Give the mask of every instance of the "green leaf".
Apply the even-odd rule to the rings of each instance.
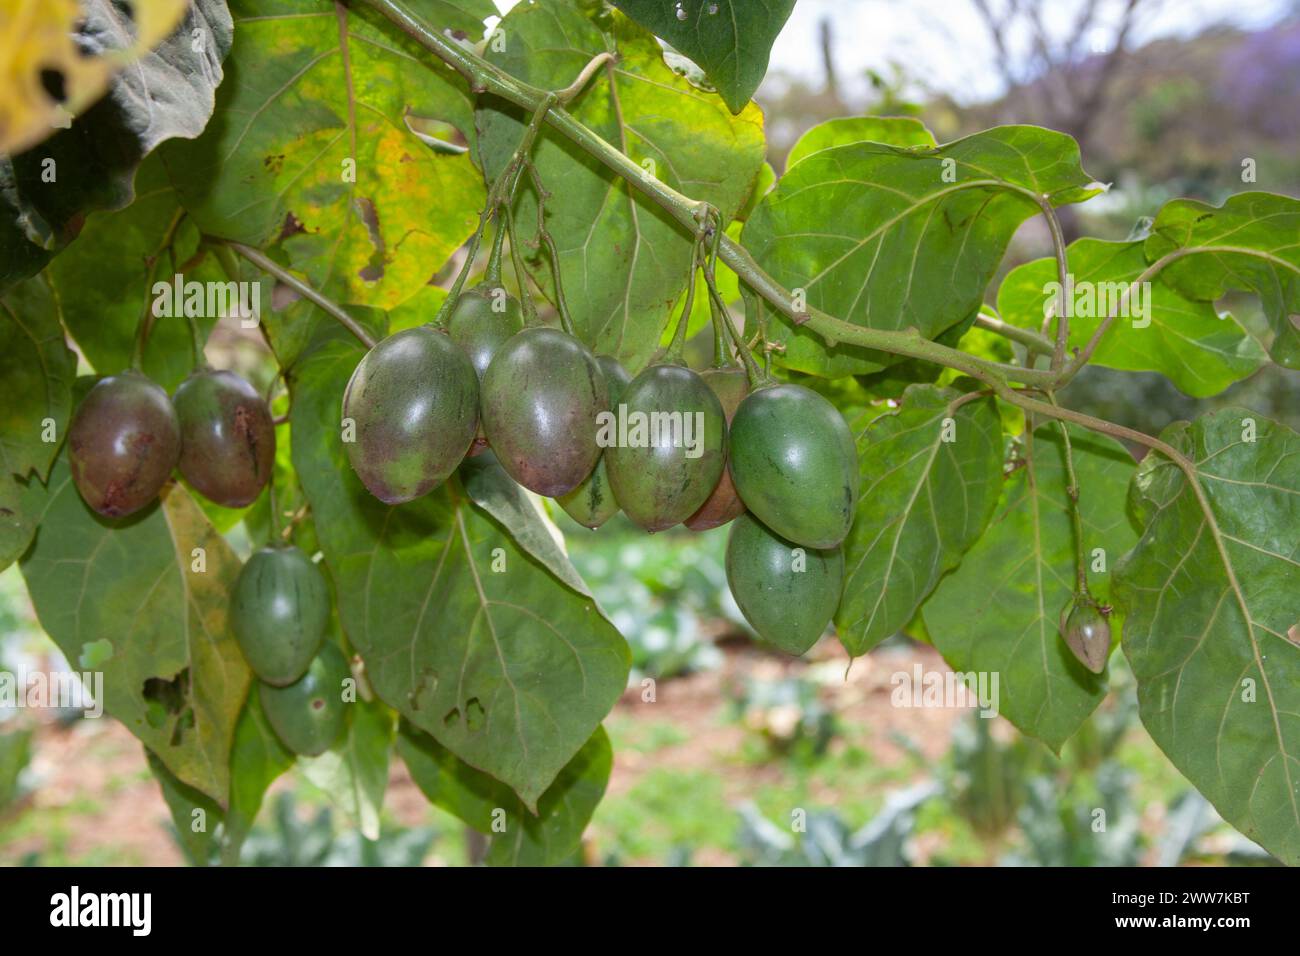
[[[1146,241],[1146,256],[1153,262],[1171,253],[1179,256],[1162,270],[1160,278],[1188,297],[1212,302],[1232,289],[1256,292],[1260,298],[1276,335],[1269,352],[1275,362],[1291,369],[1300,368],[1300,242],[1300,199],[1262,192],[1246,192],[1232,196],[1220,207],[1185,199],[1170,201],[1159,212]]]
[[[605,791],[612,768],[613,755],[608,737],[601,726],[568,764],[538,802],[538,815],[531,814],[508,787],[467,765],[425,733],[404,722],[398,740],[398,750],[414,781],[431,802],[454,815],[470,826],[492,838],[485,861],[492,865],[549,866],[564,862],[579,846],[583,832]]]
[[[0,288],[39,270],[54,254],[77,236],[83,216],[93,209],[123,209],[134,197],[132,182],[139,164],[158,144],[173,137],[198,137],[212,114],[215,91],[223,76],[222,62],[231,44],[231,21],[224,0],[194,0],[176,30],[162,44],[114,77],[109,93],[55,135],[14,158],[0,157]],[[122,4],[98,1],[81,5],[83,16],[77,28],[78,42],[90,49],[123,49],[135,28],[123,22]],[[203,43],[195,49],[196,35]]]
[[[699,65],[733,113],[742,111],[766,75],[771,48],[794,7],[796,0],[684,0],[680,4],[659,0],[612,0],[615,6]]]
[[[910,117],[890,117],[863,116],[835,118],[810,127],[796,142],[785,159],[787,170],[803,158],[821,150],[861,142],[873,142],[899,147],[938,147],[933,134],[920,120]]]
[[[323,790],[341,811],[356,824],[365,838],[371,840],[379,840],[381,808],[388,781],[389,757],[395,734],[395,720],[391,709],[377,701],[369,702],[360,699],[348,706],[349,718],[347,730],[330,750],[315,758],[299,758],[299,765],[307,779]]]
[[[1069,346],[1082,349],[1105,317],[1113,311],[1129,311],[1130,316],[1117,318],[1094,351],[1091,362],[1107,367],[1133,371],[1155,371],[1164,374],[1184,393],[1193,397],[1209,397],[1253,373],[1268,359],[1261,345],[1230,315],[1220,316],[1211,302],[1189,299],[1157,278],[1149,284],[1149,299],[1136,290],[1119,310],[1120,297],[1149,265],[1142,241],[1110,242],[1084,237],[1067,247],[1067,260],[1075,291],[1068,301],[1071,307]],[[1044,258],[1020,266],[1009,273],[998,290],[998,310],[1003,320],[1018,326],[1038,330],[1047,311],[1057,303],[1058,272],[1055,258]]]
[[[589,597],[563,584],[490,515],[474,507],[460,489],[448,485],[413,503],[390,508],[368,494],[350,468],[341,442],[339,402],[361,349],[331,342],[303,361],[293,383],[293,460],[313,511],[322,548],[338,590],[340,616],[349,641],[363,656],[373,689],[386,702],[466,762],[508,784],[530,808],[590,736],[624,689],[631,660],[626,643]]]
[[[200,140],[168,144],[163,155],[185,205],[204,231],[257,246],[278,242],[315,287],[341,301],[388,309],[415,295],[475,227],[485,192],[468,154],[445,155],[428,148],[405,123],[407,113],[446,120],[468,135],[474,134],[468,87],[451,69],[427,68],[427,55],[402,35],[374,22],[376,14],[357,5],[317,4],[305,9],[299,0],[240,0],[234,3],[236,38],[212,122]],[[464,25],[473,20],[460,13],[454,23]],[[444,3],[438,13],[456,9]]]
[[[38,536],[20,564],[40,622],[74,668],[88,644],[108,642],[112,654],[102,665],[106,711],[124,723],[181,780],[224,805],[228,796],[231,740],[250,680],[249,670],[226,624],[227,595],[241,565],[227,543],[209,524],[182,486],[170,485],[161,494],[161,503],[118,522],[99,517],[84,504],[74,487],[64,454],[54,465]],[[200,547],[205,570],[196,570]]]
[[[1300,585],[1300,435],[1245,408],[1227,408],[1188,423],[1174,423],[1160,436],[1191,460],[1210,512],[1206,513],[1184,471],[1156,452],[1149,454],[1133,479],[1133,495],[1146,527],[1139,542],[1117,567],[1117,596],[1127,614],[1122,645],[1136,675],[1141,719],[1157,744],[1229,822],[1287,864],[1300,864]]]
[[[955,571],[943,579],[921,611],[932,642],[956,672],[989,672],[999,676],[1000,713],[1021,730],[1058,750],[1105,696],[1105,681],[1078,663],[1059,633],[1059,614],[1072,597],[1076,572],[1074,539],[1068,504],[1064,448],[1059,423],[1049,422],[1034,430],[1027,463],[1021,464],[1006,481],[992,522]],[[1137,540],[1124,510],[1125,488],[1135,466],[1130,454],[1115,441],[1070,427],[1073,458],[1081,490],[1080,506],[1090,590],[1104,604],[1110,593],[1109,573],[1092,571],[1099,548],[1108,568]],[[1110,618],[1113,631],[1119,627],[1118,617]]]
[[[845,545],[846,576],[843,600],[836,614],[836,629],[842,643],[855,657],[905,627],[944,573],[954,568],[986,527],[1001,490],[1002,439],[1000,422],[993,399],[966,401],[960,392],[923,385],[907,388],[900,409],[874,413],[868,421],[855,424],[862,483],[854,524]]]
[[[761,112],[752,104],[734,118],[721,102],[669,70],[653,37],[619,14],[606,21],[608,33],[569,0],[547,4],[519,4],[499,27],[508,40],[503,51],[488,50],[489,60],[528,83],[547,89],[567,87],[594,55],[617,48],[621,59],[601,70],[568,109],[580,121],[664,183],[717,207],[726,223],[743,207],[762,168],[764,149]],[[675,304],[686,290],[692,239],[653,202],[591,157],[578,153],[564,137],[546,128],[535,143],[534,159],[545,187],[556,197],[546,206],[547,226],[560,252],[563,287],[580,337],[597,352],[613,355],[632,371],[640,369],[654,351]],[[525,128],[522,114],[498,99],[485,99],[478,114],[480,151],[489,179],[499,174],[517,147]],[[536,195],[526,179],[515,209],[522,244],[536,240]],[[530,269],[543,287],[550,289],[550,265],[544,254],[530,258]]]
[[[804,291],[808,305],[862,327],[898,330],[914,328],[931,340],[975,312],[1013,234],[1024,221],[1041,211],[1032,196],[1045,196],[1052,205],[1080,202],[1096,193],[1080,163],[1077,143],[1064,134],[1024,125],[990,129],[936,148],[901,148],[875,143],[854,143],[813,152],[791,167],[746,223],[742,240],[760,266],[787,289]],[[892,356],[844,344],[829,349],[820,337],[780,316],[768,328],[769,338],[787,348],[779,361],[792,369],[831,378],[874,371],[895,361]]]

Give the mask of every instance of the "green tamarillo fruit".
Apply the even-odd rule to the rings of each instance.
[[[478,426],[479,379],[467,354],[443,331],[427,326],[400,331],[378,343],[358,364],[344,394],[342,415],[354,424],[353,440],[344,442],[353,470],[373,495],[389,504],[399,504],[424,495],[444,481],[464,458]]]
[[[844,540],[852,524],[860,480],[855,444],[851,431],[839,411],[821,395],[800,385],[780,384],[758,388],[742,401],[731,424],[729,465],[735,486],[746,507],[774,532],[804,547],[824,549],[836,547]]]
[[[1111,632],[1105,612],[1094,603],[1085,598],[1068,604],[1061,630],[1066,644],[1077,659],[1092,673],[1099,674],[1104,671],[1111,647]]]
[[[480,382],[497,350],[501,345],[524,327],[522,307],[519,300],[507,294],[503,288],[480,285],[462,292],[452,310],[447,325],[449,335],[468,355],[478,375]],[[481,422],[469,452],[471,456],[479,454],[489,446]]]
[[[596,440],[596,417],[608,408],[608,388],[605,375],[592,352],[581,341],[557,329],[538,327],[521,330],[499,348],[483,379],[482,408],[484,432],[500,463],[517,483],[541,495],[557,498],[571,491],[593,472],[602,451]]]
[[[240,508],[253,502],[271,477],[275,454],[275,427],[266,401],[249,382],[233,372],[205,369],[196,370],[177,389],[172,400],[180,426],[181,446],[178,467],[183,477],[206,498],[225,507]]]
[[[724,411],[715,393],[696,372],[678,365],[662,364],[648,366],[624,389],[615,420],[604,429],[609,446],[605,453],[610,484],[619,505],[636,524],[649,532],[664,530],[686,520],[702,506],[716,486],[725,464],[726,428]]]
[[[343,729],[346,713],[343,698],[343,681],[351,676],[351,671],[340,650],[333,643],[325,643],[310,663],[305,674],[297,681],[284,687],[277,687],[259,681],[258,689],[263,710],[275,733],[289,750],[298,755],[317,756],[329,750]]]
[[[745,506],[736,491],[729,470],[724,467],[717,484],[704,504],[683,523],[692,531],[702,531],[721,526],[733,520],[745,511]],[[712,367],[700,373],[701,377],[709,386],[718,398],[729,426],[739,405],[749,393],[749,381],[747,372],[741,367]]]
[[[571,491],[557,499],[566,512],[581,525],[594,530],[614,516],[619,510],[619,506],[609,485],[606,460],[607,454],[602,453],[590,475]],[[621,396],[632,377],[614,357],[602,355],[596,357],[605,377],[609,395],[609,410],[616,412]]]
[[[750,514],[743,514],[735,519],[730,532],[726,556],[726,572],[731,591],[746,619],[763,639],[790,654],[802,654],[819,639],[832,619],[840,600],[844,578],[844,557],[840,546],[829,549],[806,549],[776,535]]]
[[[229,618],[232,630],[250,667],[263,682],[279,687],[289,685],[302,677],[323,643],[330,616],[330,597],[327,583],[321,570],[297,546],[265,547],[253,554],[244,565],[232,591]]]
[[[180,426],[172,404],[164,389],[139,371],[129,370],[101,379],[89,391],[74,413],[68,432],[69,459],[73,481],[85,503],[99,514],[117,518],[132,514],[153,502],[179,460],[181,441]]]

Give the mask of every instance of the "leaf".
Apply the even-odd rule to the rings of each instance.
[[[1028,126],[997,127],[933,149],[895,147],[873,143],[855,143],[811,153],[790,168],[746,223],[742,241],[763,269],[788,289],[804,291],[808,305],[865,328],[900,330],[913,328],[930,340],[974,314],[1014,232],[1040,210],[1032,196],[1045,196],[1052,205],[1080,202],[1097,192],[1081,166],[1076,142],[1064,134]],[[820,337],[781,318],[768,326],[769,338],[787,348],[780,360],[787,368],[827,377],[867,373],[892,363],[894,357],[843,343],[829,349]]]
[[[765,159],[761,112],[752,104],[734,118],[722,103],[669,70],[653,37],[619,14],[600,21],[607,32],[569,0],[544,5],[519,4],[498,27],[509,40],[499,52],[489,45],[488,60],[524,81],[548,90],[570,84],[594,55],[617,48],[620,60],[600,70],[568,110],[581,122],[666,184],[717,207],[726,223],[738,213],[749,196]],[[546,189],[557,198],[546,206],[548,229],[559,248],[563,288],[579,335],[595,352],[616,356],[631,371],[640,370],[657,346],[674,305],[685,291],[692,248],[691,237],[652,201],[590,156],[580,155],[561,135],[544,128],[534,147],[534,161]],[[522,114],[498,99],[485,98],[478,113],[479,143],[486,176],[496,178],[516,149],[524,131]],[[515,209],[522,244],[536,241],[536,195],[526,179]],[[550,262],[543,256],[530,258],[530,269],[544,289],[550,289]]]
[[[391,710],[377,701],[369,702],[359,699],[348,707],[349,717],[347,731],[329,751],[317,757],[299,759],[299,764],[306,778],[323,790],[340,810],[357,825],[367,840],[379,840],[381,808],[388,781],[389,756],[395,733],[395,721]]]
[[[496,521],[470,504],[460,489],[446,486],[414,502],[390,508],[368,494],[350,468],[341,441],[339,401],[362,350],[342,343],[329,343],[304,360],[292,382],[293,455],[296,469],[311,505],[325,558],[337,586],[341,619],[350,643],[363,657],[376,694],[466,762],[509,785],[531,809],[609,711],[625,686],[631,659],[625,642],[589,597],[561,583]]]
[[[0,406],[0,475],[26,477],[33,473],[45,480],[66,429],[72,406],[72,387],[76,371],[76,358],[65,343],[57,305],[47,285],[37,278],[14,285],[0,300],[0,379],[5,385],[4,399]],[[55,441],[44,441],[45,419],[52,419]]]
[[[51,256],[77,235],[83,216],[91,210],[123,208],[133,199],[132,179],[141,160],[165,139],[198,136],[212,114],[215,90],[222,79],[222,63],[231,43],[231,22],[224,0],[198,0],[183,4],[170,0],[149,0],[129,6],[137,18],[134,26],[126,21],[126,3],[90,0],[73,4],[63,0],[29,0],[28,8],[43,8],[43,31],[63,49],[56,57],[76,120],[43,142],[9,159],[0,159],[0,286],[38,271]],[[36,70],[50,65],[48,44],[26,46],[20,40],[17,68],[24,77],[20,88],[41,96],[31,85]],[[104,83],[114,73],[108,94],[83,112],[83,108],[105,87],[99,83],[80,88],[80,67],[100,72]],[[42,114],[30,112],[31,103],[21,94],[0,106],[25,110],[28,120],[41,120]],[[173,32],[174,17],[183,8],[185,16]],[[0,139],[5,137],[6,118],[0,113]],[[0,146],[0,156],[24,148]],[[54,109],[45,95],[41,111]],[[77,26],[70,31],[65,24],[75,20]]]
[[[892,117],[863,116],[835,118],[825,121],[810,128],[796,141],[786,158],[787,170],[802,158],[821,150],[861,142],[874,142],[899,147],[938,147],[933,134],[920,120],[910,117]]]
[[[1220,208],[1189,199],[1174,200],[1161,207],[1146,242],[1146,257],[1153,262],[1174,252],[1180,256],[1165,267],[1160,278],[1187,297],[1212,302],[1233,288],[1258,294],[1276,335],[1269,352],[1275,362],[1289,369],[1300,368],[1300,242],[1300,199],[1262,192],[1248,192],[1231,196]]]
[[[992,398],[966,402],[960,392],[923,385],[908,387],[900,407],[855,426],[862,483],[854,525],[844,546],[846,569],[844,596],[835,617],[841,642],[855,657],[904,628],[944,573],[954,568],[987,526],[1001,489],[1002,439],[1000,421]]]
[[[1191,300],[1157,278],[1149,283],[1149,300],[1136,290],[1119,309],[1121,296],[1149,265],[1141,242],[1111,242],[1084,237],[1067,247],[1068,270],[1074,281],[1074,295],[1067,297],[1073,313],[1070,317],[1069,346],[1083,348],[1107,314],[1128,311],[1130,317],[1118,317],[1098,345],[1090,361],[1097,365],[1131,371],[1161,372],[1189,397],[1209,397],[1253,373],[1268,359],[1261,345],[1230,315],[1220,316],[1211,302]],[[1003,320],[1024,328],[1039,329],[1047,310],[1056,306],[1058,277],[1055,257],[1023,264],[1007,274],[998,291],[998,310]],[[1148,311],[1139,315],[1144,302]]]
[[[1137,678],[1140,717],[1156,743],[1226,820],[1288,865],[1300,864],[1300,649],[1294,643],[1300,608],[1300,435],[1245,408],[1226,408],[1189,423],[1172,424],[1161,437],[1190,459],[1210,510],[1207,515],[1185,473],[1157,452],[1147,456],[1133,478],[1133,495],[1146,525],[1140,540],[1117,566],[1117,596],[1127,614],[1122,646]]]
[[[375,14],[340,4],[318,4],[306,9],[296,0],[236,0],[236,40],[211,125],[200,140],[169,144],[163,155],[185,205],[204,231],[260,247],[277,242],[315,287],[339,301],[388,309],[415,295],[475,227],[485,192],[468,155],[442,155],[426,146],[404,121],[408,113],[447,120],[469,136],[473,128],[468,87],[450,68],[428,68],[427,57],[412,41],[373,22]]]
[[[109,644],[109,656],[102,665],[106,711],[127,726],[181,780],[224,806],[227,802],[232,735],[251,679],[248,668],[226,624],[227,594],[240,568],[239,560],[180,485],[168,485],[161,494],[161,503],[126,519],[111,521],[95,515],[82,501],[71,480],[65,454],[60,456],[51,473],[49,491],[36,540],[20,564],[40,623],[74,667],[91,643]],[[197,549],[203,549],[204,571],[195,571]]]
[[[552,866],[564,862],[580,845],[582,834],[605,791],[612,768],[613,755],[608,737],[601,726],[568,764],[539,801],[537,815],[533,815],[506,786],[467,765],[425,733],[403,721],[397,748],[413,779],[429,801],[456,816],[471,827],[492,837],[485,861],[492,865],[529,866]],[[493,827],[500,818],[498,811],[504,811],[504,833]]]
[[[661,0],[612,0],[615,6],[703,68],[708,78],[733,113],[741,113],[766,75],[771,48],[794,7],[796,0],[684,0],[680,3],[668,3]]]
[[[1078,663],[1059,634],[1059,614],[1072,596],[1075,578],[1075,544],[1069,512],[1061,426],[1051,421],[1034,430],[1028,461],[1006,479],[993,521],[956,570],[942,580],[921,611],[932,642],[955,671],[998,674],[1001,713],[1023,732],[1058,750],[1105,696],[1105,682]],[[1131,456],[1115,441],[1070,427],[1073,457],[1081,490],[1080,509],[1084,532],[1084,553],[1091,569],[1100,548],[1109,567],[1136,539],[1124,509],[1124,489],[1135,467]],[[1104,604],[1110,592],[1109,574],[1090,572],[1089,588]],[[1112,631],[1119,627],[1118,617],[1111,617]]]

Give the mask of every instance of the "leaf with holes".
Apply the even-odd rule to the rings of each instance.
[[[742,241],[763,269],[786,288],[804,293],[807,304],[853,324],[878,329],[914,329],[930,340],[974,314],[1014,232],[1040,210],[1035,197],[1043,197],[1053,206],[1083,201],[1098,192],[1081,166],[1077,143],[1064,134],[1029,126],[1007,126],[985,131],[933,149],[897,147],[874,143],[854,143],[813,152],[791,167],[747,221]],[[819,336],[780,317],[767,328],[770,339],[786,348],[778,360],[791,369],[831,378],[874,371],[894,361],[891,356],[843,343],[830,349]]]
[[[458,486],[446,486],[409,504],[390,508],[369,495],[350,468],[340,436],[339,401],[362,350],[332,342],[305,358],[293,383],[293,460],[314,514],[321,545],[338,590],[341,621],[352,645],[362,654],[375,693],[467,763],[509,785],[531,809],[600,723],[624,689],[630,664],[628,647],[591,598],[567,585],[528,549],[538,547],[540,530],[521,508],[513,533],[475,506]]]
[[[857,656],[904,628],[944,573],[954,568],[985,528],[1001,491],[1002,433],[995,403],[989,398],[972,401],[953,390],[920,385],[905,390],[901,409],[874,409],[854,421],[862,483],[853,527],[844,545],[846,572],[844,594],[835,618],[837,634],[850,654]]]
[[[1019,466],[1006,480],[991,523],[954,572],[944,578],[922,608],[924,622],[934,644],[955,671],[997,674],[1000,712],[1022,731],[1058,750],[1105,696],[1105,681],[1078,662],[1059,633],[1059,614],[1072,597],[1076,575],[1075,542],[1068,506],[1064,445],[1058,422],[1038,426]],[[1070,427],[1073,458],[1082,493],[1080,504],[1090,590],[1103,603],[1111,593],[1108,569],[1137,539],[1124,510],[1125,489],[1134,469],[1133,459],[1118,442]],[[1119,618],[1111,617],[1112,630],[1118,630]]]
[[[1229,822],[1289,865],[1300,863],[1300,598],[1300,435],[1245,408],[1226,408],[1189,423],[1174,423],[1161,437],[1192,461],[1204,503],[1182,469],[1154,451],[1133,477],[1132,497],[1145,528],[1140,541],[1116,568],[1117,596],[1127,614],[1122,645],[1136,675],[1141,719],[1159,747]]]
[[[722,103],[669,70],[653,37],[620,15],[594,21],[570,0],[545,5],[519,4],[499,27],[509,39],[501,52],[489,48],[488,59],[529,83],[552,90],[568,86],[595,54],[618,48],[620,59],[599,71],[569,108],[573,115],[661,181],[719,209],[725,223],[737,214],[749,196],[764,159],[762,115],[752,104],[734,118]],[[555,198],[546,206],[547,226],[560,252],[563,288],[580,337],[597,352],[614,355],[630,369],[639,369],[654,351],[676,301],[685,293],[693,243],[657,205],[591,158],[575,152],[563,137],[548,129],[539,136],[533,156],[544,186]],[[510,159],[523,133],[523,114],[499,100],[486,98],[478,115],[480,149],[486,173],[494,178]],[[537,238],[536,195],[526,180],[515,209],[522,242],[531,243]],[[549,264],[544,255],[530,259],[529,267],[544,287],[550,289]]]

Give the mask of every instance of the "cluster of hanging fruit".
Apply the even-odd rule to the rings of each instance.
[[[854,440],[839,411],[821,395],[798,385],[758,381],[739,366],[720,366],[698,373],[663,355],[633,378],[613,356],[596,355],[576,337],[557,328],[525,325],[519,301],[486,282],[458,296],[443,329],[430,325],[398,332],[377,344],[358,364],[344,394],[342,415],[354,424],[354,439],[345,445],[353,469],[372,494],[390,505],[408,502],[438,487],[466,457],[490,447],[507,473],[521,486],[555,500],[579,523],[594,530],[620,511],[651,533],[680,525],[702,531],[735,521],[726,554],[730,589],[747,619],[764,639],[791,653],[802,653],[822,635],[839,602],[844,573],[841,545],[852,523],[859,481]],[[686,441],[624,441],[626,422],[678,422],[693,433]]]
[[[247,381],[231,372],[199,367],[169,398],[163,388],[135,368],[102,379],[92,387],[74,413],[68,435],[70,468],[75,486],[88,506],[108,518],[125,518],[152,504],[175,469],[203,496],[224,507],[241,508],[253,503],[270,479],[275,457],[275,426],[266,401]],[[350,672],[340,650],[325,641],[331,603],[326,578],[302,550],[276,539],[275,545],[260,550],[246,562],[232,589],[229,622],[245,657],[258,678],[261,702],[269,722],[288,748],[298,754],[315,755],[327,750],[341,729],[344,716],[340,687]]]

